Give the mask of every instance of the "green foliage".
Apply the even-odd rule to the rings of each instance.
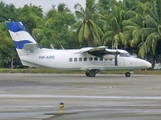
[[[125,41],[129,39],[125,38],[128,36],[124,34],[126,33],[123,33],[123,26],[122,24],[125,19],[125,14],[126,12],[123,8],[122,10],[122,5],[113,5],[112,9],[113,10],[108,13],[102,12],[105,13],[104,17],[102,17],[104,22],[105,25],[106,23],[106,27],[103,28],[104,33],[102,39],[103,44],[110,47],[112,46],[112,48],[116,48],[118,46],[120,48],[124,48],[122,47],[126,48],[127,46],[127,42],[129,41]]]
[[[74,15],[70,12],[69,8],[67,8],[65,4],[59,4],[57,10],[53,5],[53,9],[46,13],[46,17],[44,21],[45,23],[42,28],[36,27],[38,28],[34,28],[32,32],[34,37],[35,37],[40,44],[44,47],[50,47],[51,42],[53,45],[54,43],[54,47],[59,49],[61,44],[64,48],[73,48],[77,46],[73,46],[75,42],[74,41],[74,34],[70,29],[70,27],[75,21]]]
[[[159,16],[161,12],[160,6],[158,6],[159,0],[149,1],[151,2],[139,3],[138,2],[138,6],[135,12],[134,16],[132,17],[128,20],[124,22],[125,28],[126,31],[132,28],[131,30],[133,37],[132,43],[132,47],[134,46],[138,46],[139,50],[139,54],[142,58],[146,58],[150,57],[152,62],[152,63],[153,68],[156,60],[156,59],[160,52],[158,51],[157,46],[158,43],[161,39],[161,34],[160,30],[161,22]]]
[[[90,46],[95,46],[99,45],[99,41],[101,41],[101,37],[103,34],[103,32],[99,25],[96,23],[99,21],[95,21],[99,18],[95,19],[97,14],[96,13],[95,8],[94,10],[95,0],[86,0],[86,7],[84,10],[80,4],[76,4],[75,7],[76,11],[75,13],[78,20],[77,19],[77,23],[76,21],[74,25],[73,23],[72,29],[73,27],[76,31],[76,37],[78,41],[82,43],[83,41],[87,41],[89,47]]]
[[[43,16],[42,13],[42,9],[40,7],[32,6],[30,3],[30,6],[26,5],[22,8],[19,8],[17,11],[18,15],[19,15],[17,19],[20,21],[22,21],[22,22],[26,28],[27,28],[30,33],[31,33],[33,28],[39,27],[43,25],[44,21],[43,23],[42,16]]]
[[[112,9],[113,5],[117,4],[116,3],[116,0],[99,0],[98,5],[106,11],[110,12]]]
[[[0,3],[0,23],[7,21],[11,21],[10,20],[12,21],[17,20],[17,15],[18,17],[17,10],[13,4],[8,5],[6,4],[2,1]]]
[[[0,67],[7,67],[7,68],[11,67],[11,59],[15,57],[17,57],[15,49],[13,45],[13,42],[10,37],[8,33],[8,31],[4,22],[0,24]]]

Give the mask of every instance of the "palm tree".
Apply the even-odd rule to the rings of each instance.
[[[103,35],[103,33],[100,27],[100,26],[97,25],[95,21],[97,20],[93,18],[95,17],[95,11],[94,7],[95,3],[95,0],[86,0],[86,7],[84,10],[83,8],[79,3],[75,5],[75,9],[76,9],[75,13],[78,20],[76,23],[74,23],[72,27],[75,29],[76,29],[76,36],[77,38],[80,42],[87,41],[89,47],[90,46],[96,46],[100,40],[102,35]]]
[[[71,12],[70,9],[65,5],[67,4],[62,3],[58,5],[58,10],[56,11],[61,12],[67,12],[65,13]]]
[[[123,9],[122,9],[121,5],[114,5],[110,13],[105,13],[104,18],[104,19],[106,22],[106,28],[104,25],[104,34],[102,38],[103,44],[106,45],[112,45],[112,47],[117,47],[119,45],[121,47],[126,47],[127,43],[126,38],[126,34],[123,33],[123,28],[122,23],[124,19],[124,16],[126,11]]]
[[[70,11],[68,7],[63,3],[58,5],[57,10],[54,5],[52,6],[53,8],[47,12],[47,13],[44,19],[44,24],[42,24],[42,27],[38,27],[34,29],[32,33],[42,46],[47,47],[49,47],[51,43],[53,43],[56,49],[57,48],[61,46],[59,45],[63,45],[65,48],[69,47],[70,44],[73,39],[71,39],[72,34],[71,33],[69,29],[71,25],[75,22],[74,16]]]
[[[152,66],[153,68],[155,63],[156,57],[157,56],[159,56],[156,53],[156,47],[159,40],[160,42],[161,38],[161,17],[160,19],[161,15],[161,10],[159,4],[160,6],[161,2],[160,0],[155,0],[157,1],[151,1],[151,7],[150,5],[149,9],[146,10],[147,15],[145,16],[146,22],[146,26],[148,30],[148,33],[150,34],[148,34],[146,39],[143,45],[143,46],[147,46],[148,47],[144,47],[146,51],[146,53],[150,55],[152,58]],[[143,32],[147,32],[145,29]]]
[[[125,34],[125,31],[129,36],[129,38],[128,38],[130,42],[130,44],[129,42],[130,46],[134,48],[134,47],[139,49],[141,45],[142,45],[146,38],[146,35],[142,33],[142,30],[140,29],[146,29],[145,14],[144,10],[146,6],[145,4],[141,3],[140,3],[136,6],[138,6],[136,10],[135,11],[131,10],[127,11],[125,15],[126,15],[127,19],[122,22],[124,29],[123,29]]]
[[[146,4],[140,3],[139,2],[138,8],[135,13],[135,16],[128,21],[129,22],[127,26],[124,28],[127,30],[131,29],[132,31],[133,38],[132,43],[132,45],[137,45],[139,48],[139,55],[143,58],[148,58],[148,56],[151,57],[152,61],[152,67],[154,67],[155,62],[157,54],[156,53],[156,47],[159,40],[160,42],[161,38],[161,10],[159,4],[160,6],[161,2],[160,0],[157,0],[153,1],[144,3]],[[127,25],[127,20],[124,24],[126,23]]]

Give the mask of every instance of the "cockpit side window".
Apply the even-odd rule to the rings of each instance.
[[[129,53],[125,53],[125,57],[130,57],[131,55]]]
[[[119,55],[120,57],[124,57],[124,53],[120,53]]]
[[[129,57],[132,56],[128,53],[120,53],[119,56],[122,57]]]

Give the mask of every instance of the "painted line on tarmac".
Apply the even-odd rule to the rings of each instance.
[[[157,100],[161,100],[161,96],[89,96],[87,95],[88,96],[83,96],[79,95],[81,96],[75,95],[37,95],[39,94],[34,95],[30,95],[14,94],[2,94],[1,93],[0,98],[69,98],[84,99],[146,99]]]

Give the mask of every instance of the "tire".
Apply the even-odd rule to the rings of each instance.
[[[125,75],[126,77],[130,77],[131,76],[130,72],[126,72]]]
[[[96,73],[95,71],[88,71],[87,73],[86,71],[86,76],[89,77],[95,77]]]
[[[86,76],[89,77],[89,72],[86,72]]]

